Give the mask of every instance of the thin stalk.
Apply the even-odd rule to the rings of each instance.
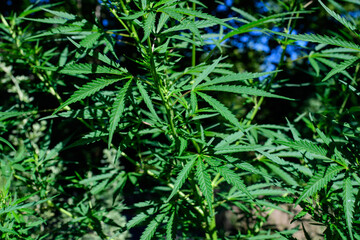
[[[196,65],[196,46],[193,42],[192,46],[192,67],[195,67]],[[196,4],[194,1],[192,4],[192,10],[195,11],[196,9]],[[193,32],[192,36],[193,34],[193,41],[194,43],[195,41],[195,35]],[[195,75],[192,75],[192,79],[196,78],[195,77]],[[195,15],[193,18],[194,23],[196,19],[195,20]]]
[[[259,100],[259,101],[255,103],[252,113],[246,125],[249,127],[256,116],[264,100],[264,96],[262,96]],[[285,38],[284,44],[282,47],[283,50],[280,59],[280,61],[276,69],[277,70],[278,70],[283,66],[285,57],[285,52],[288,44],[287,41],[288,38]],[[276,71],[268,83],[265,88],[265,91],[268,91],[278,74]],[[287,26],[287,29],[290,29],[292,21],[292,19],[290,19]],[[292,9],[294,6],[294,1],[291,6]],[[298,12],[296,15],[296,19],[299,15],[299,14]]]
[[[164,92],[164,90],[162,82],[157,73],[156,70],[155,62],[154,57],[152,50],[152,45],[149,37],[147,40],[148,46],[148,51],[150,58],[150,68],[151,74],[154,80],[154,82],[157,88],[157,90],[165,107],[167,116],[169,121],[170,127],[173,137],[175,140],[176,145],[178,145],[178,134],[177,134],[174,122],[174,112],[167,100],[169,100],[165,97]]]

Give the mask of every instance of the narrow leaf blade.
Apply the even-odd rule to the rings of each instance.
[[[79,89],[67,100],[56,109],[53,114],[55,114],[62,109],[67,106],[71,104],[81,100],[97,92],[107,86],[124,79],[125,78],[118,78],[114,79],[96,79],[84,85]]]
[[[177,178],[174,185],[173,189],[170,195],[167,200],[167,202],[171,200],[171,199],[178,191],[184,183],[192,168],[197,158],[195,157],[193,157],[184,167],[181,171],[177,177]]]
[[[130,79],[118,93],[116,98],[112,107],[110,118],[109,135],[108,148],[110,148],[111,142],[115,131],[120,119],[121,118],[125,108],[125,101],[127,94],[128,89],[131,83],[132,79]]]

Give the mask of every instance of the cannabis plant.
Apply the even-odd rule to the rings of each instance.
[[[0,109],[0,142],[2,147],[0,209],[1,237],[7,239],[64,239],[68,238],[119,239],[130,237],[138,239],[291,239],[297,228],[278,231],[266,225],[270,212],[276,209],[291,214],[283,205],[302,206],[302,211],[293,218],[298,221],[307,213],[327,228],[323,234],[328,239],[359,239],[359,159],[359,129],[357,117],[357,77],[360,46],[350,39],[314,34],[292,34],[300,19],[312,13],[299,1],[280,2],[283,9],[272,14],[254,16],[241,9],[231,8],[238,17],[220,18],[209,13],[205,4],[196,0],[128,0],[101,1],[101,6],[115,20],[110,29],[101,25],[98,19],[93,21],[59,9],[57,4],[31,6],[19,15],[1,16],[1,50],[0,66],[2,82],[9,98]],[[322,109],[318,112],[301,114],[296,120],[284,118],[285,124],[266,124],[257,121],[264,102],[271,97],[281,103],[297,101],[276,91],[285,82],[280,77],[281,71],[287,71],[286,49],[300,40],[318,44],[306,57],[313,70],[307,69],[316,84]],[[237,71],[227,58],[225,49],[232,38],[254,32],[273,38],[281,47],[280,61],[274,71],[263,72]],[[247,219],[241,229],[231,233],[222,227],[221,214],[236,209]],[[339,15],[319,0],[321,7],[347,29],[353,38],[359,37],[355,23]],[[312,134],[309,141],[299,130],[301,119]],[[233,105],[223,102],[224,95],[234,100]],[[40,26],[40,31],[32,31],[31,26]],[[303,228],[306,239],[310,238],[307,229]],[[237,104],[244,109],[236,112]],[[347,70],[356,65],[355,71]],[[43,99],[50,103],[42,105]],[[87,157],[75,159],[82,154]]]
[[[52,117],[80,117],[85,123],[90,119],[96,123],[89,127],[89,132],[75,144],[104,141],[108,147],[117,149],[116,161],[124,161],[133,165],[133,171],[123,171],[116,174],[105,172],[86,181],[96,181],[91,190],[103,188],[113,181],[120,182],[120,189],[131,183],[134,187],[133,195],[147,196],[133,205],[137,213],[123,228],[129,230],[143,223],[147,225],[141,235],[141,239],[164,236],[170,239],[178,237],[204,237],[217,240],[218,234],[215,217],[218,210],[236,204],[241,208],[276,206],[268,199],[258,196],[269,195],[283,195],[286,191],[273,191],[270,184],[254,185],[250,190],[244,182],[243,176],[257,174],[259,178],[269,181],[271,177],[249,153],[275,147],[270,143],[262,144],[259,135],[272,126],[257,126],[252,123],[260,105],[256,105],[248,114],[239,118],[215,96],[219,93],[238,94],[254,102],[259,97],[280,98],[287,102],[291,99],[270,92],[270,85],[265,90],[254,87],[253,80],[266,75],[273,79],[278,71],[258,73],[232,71],[232,66],[223,62],[226,57],[210,52],[199,64],[197,55],[206,44],[215,44],[220,52],[224,41],[234,35],[245,33],[268,22],[280,21],[294,13],[285,13],[259,19],[248,16],[251,20],[235,19],[247,23],[236,29],[228,23],[229,19],[219,19],[200,10],[206,6],[196,1],[133,1],[130,5],[120,1],[116,3],[108,2],[104,4],[115,17],[121,29],[105,30],[100,26],[92,24],[69,13],[50,10],[45,10],[57,17],[49,19],[30,19],[39,22],[61,25],[33,38],[38,38],[56,33],[67,37],[75,50],[73,59],[62,66],[52,65],[48,62],[36,69],[81,77],[84,83],[54,111]],[[114,40],[108,33],[121,36],[121,42],[126,42],[131,49],[128,55],[117,56]],[[205,34],[204,29],[214,27],[220,28],[219,34]],[[68,109],[75,103],[83,103],[83,108]],[[91,57],[93,63],[84,62],[85,57]],[[230,29],[226,35],[222,34],[223,28]],[[144,180],[151,182],[151,187],[144,184]],[[228,189],[219,193],[218,189]]]

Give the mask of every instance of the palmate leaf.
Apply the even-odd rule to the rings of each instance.
[[[97,59],[111,66],[117,68],[122,70],[120,71],[127,72],[127,70],[119,66],[121,65],[110,59],[110,58],[105,55],[98,52],[96,52],[96,55]],[[76,47],[80,49],[82,46],[69,37],[68,36],[68,40],[72,42]],[[88,53],[88,55],[93,57],[94,55],[94,50],[90,50]],[[108,43],[107,45],[109,45]],[[84,45],[83,47],[85,47]]]
[[[115,79],[96,79],[86,84],[81,87],[76,91],[75,91],[73,95],[54,111],[53,115],[65,107],[71,104],[81,100],[87,97],[92,95],[105,87],[110,85],[116,82],[126,79],[127,78],[117,78]]]
[[[319,191],[323,188],[325,187],[325,185],[331,181],[333,177],[337,175],[340,171],[344,169],[342,166],[336,165],[331,165],[327,168],[324,167],[324,168],[317,173],[311,178],[298,199],[295,203],[296,207],[303,199],[308,197]]]
[[[238,174],[237,174],[232,170],[226,166],[221,166],[216,169],[223,178],[230,184],[234,186],[245,194],[251,199],[253,199],[253,197],[249,192],[246,187],[246,186],[242,180],[240,178]]]
[[[131,78],[117,94],[117,96],[112,107],[110,118],[109,134],[108,147],[109,148],[110,148],[112,140],[113,135],[119,122],[120,118],[121,118],[125,108],[125,100],[127,95],[128,89],[131,83],[132,79]]]
[[[269,32],[282,36],[292,39],[297,40],[303,41],[312,42],[323,44],[327,44],[355,50],[360,51],[360,46],[352,42],[340,39],[336,37],[332,36],[326,36],[315,34],[299,34],[295,35],[282,33],[269,30],[266,31]]]
[[[218,91],[234,93],[241,94],[245,94],[257,96],[262,96],[266,97],[279,98],[288,100],[292,100],[292,99],[281,96],[267,92],[263,90],[258,89],[245,86],[231,85],[218,85],[214,86],[200,87],[196,88],[197,91]]]
[[[151,32],[154,27],[155,23],[155,13],[151,12],[147,15],[143,29],[144,29],[144,34],[143,38],[141,42],[143,42],[149,37]]]
[[[187,163],[181,171],[177,177],[172,191],[169,197],[168,196],[167,202],[171,200],[171,199],[179,190],[184,183],[190,172],[197,158],[196,156],[195,156],[187,162]]]
[[[344,18],[340,16],[330,9],[324,4],[319,0],[319,2],[326,11],[339,22],[347,28],[351,30],[355,30],[356,28],[356,26],[350,22],[348,21]]]
[[[200,157],[198,159],[196,175],[198,179],[198,182],[200,189],[202,192],[206,200],[210,215],[213,215],[213,209],[212,205],[213,197],[213,190],[211,184],[211,180],[210,176],[206,170],[206,169],[205,165],[203,161]]]
[[[211,97],[210,96],[200,92],[195,92],[200,96],[216,110],[226,119],[235,126],[241,129],[242,129],[242,127],[239,122],[238,120],[233,113],[220,102],[217,100]]]
[[[354,57],[341,63],[334,67],[325,77],[322,81],[325,81],[332,77],[334,75],[343,71],[352,65],[358,60],[360,59],[359,57]]]
[[[77,64],[73,63],[74,64],[69,64],[62,67],[37,67],[37,68],[45,70],[54,71],[65,74],[106,74],[123,75],[124,73],[124,69],[117,69],[104,66],[97,65],[95,64],[81,63]]]
[[[352,224],[353,216],[355,201],[355,197],[353,193],[353,188],[350,177],[348,177],[344,179],[343,186],[344,189],[343,194],[343,202],[344,210],[345,214],[346,224],[348,228],[351,239],[353,239],[352,228]]]

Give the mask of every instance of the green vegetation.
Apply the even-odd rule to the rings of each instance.
[[[195,0],[181,1],[119,0],[101,3],[117,24],[115,29],[106,29],[95,19],[83,18],[61,8],[61,4],[30,6],[21,12],[0,16],[0,71],[1,75],[0,138],[0,239],[274,239],[291,239],[297,228],[280,231],[265,226],[271,211],[275,209],[291,214],[284,206],[301,206],[302,211],[291,218],[301,220],[307,213],[325,229],[324,239],[360,239],[359,90],[360,35],[357,29],[358,21],[352,18],[341,5],[316,2],[310,12],[307,4],[293,0],[276,2],[276,10],[251,14],[242,9],[232,8],[240,17],[219,18],[207,12],[205,4]],[[233,57],[226,45],[232,38],[253,32],[271,37],[282,49],[279,63],[274,71],[239,71],[229,59]],[[292,30],[313,13],[321,11],[330,16],[338,27],[336,31],[294,35]],[[229,233],[217,220],[219,213],[236,207],[247,220],[244,229]],[[305,73],[306,79],[303,83],[312,85],[312,94],[303,102],[286,90],[289,85],[303,92],[303,85],[292,81],[292,76]],[[294,66],[286,55],[286,49],[301,40],[309,43],[298,60],[301,64]],[[288,115],[277,115],[277,108],[290,103],[296,110]],[[359,6],[357,0],[343,5]],[[303,228],[305,238],[310,239],[308,232]]]

